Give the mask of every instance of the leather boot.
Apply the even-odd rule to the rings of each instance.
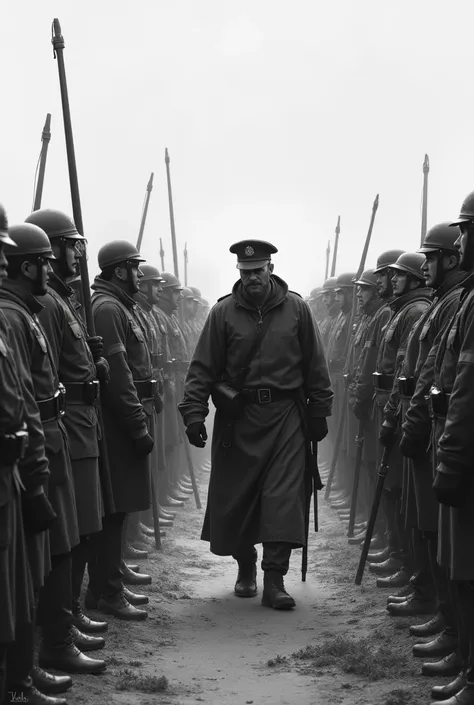
[[[401,561],[394,556],[395,555],[391,555],[388,559],[383,562],[379,563],[369,563],[369,571],[377,575],[392,575],[401,569],[402,565]]]
[[[146,536],[154,537],[154,529],[145,525],[145,524],[140,523],[139,526],[141,532]],[[161,527],[161,522],[160,525]]]
[[[254,597],[257,593],[257,557],[255,553],[254,558],[250,561],[238,561],[238,574],[234,589],[235,595],[241,597]]]
[[[105,661],[97,659],[93,659],[86,656],[73,644],[66,644],[56,648],[54,646],[48,647],[43,644],[39,653],[38,662],[41,667],[46,669],[51,668],[68,673],[87,674],[97,674],[106,671],[106,665]]]
[[[159,508],[159,519],[162,520],[162,519],[167,520],[165,519],[171,520],[171,521],[175,519],[176,515],[174,512],[170,512],[166,510],[161,506]]]
[[[264,572],[264,586],[261,603],[264,607],[265,606],[280,610],[289,610],[295,607],[296,604],[293,598],[286,592],[284,584],[283,575],[276,571],[270,570]]]
[[[119,619],[127,621],[141,621],[147,619],[148,613],[144,610],[139,609],[131,605],[121,593],[120,594],[109,599],[101,598],[98,605],[99,610],[107,614],[111,614]]]
[[[79,603],[74,601],[72,605],[73,619],[72,623],[80,632],[87,634],[102,633],[108,630],[108,624],[104,621],[94,621],[84,614]]]
[[[174,525],[174,521],[171,519],[161,518],[160,516],[159,520],[160,528],[172,528]],[[154,531],[152,528],[153,534],[154,537]],[[151,527],[146,527],[149,528]]]
[[[431,697],[436,700],[442,700],[443,702],[457,694],[463,689],[467,682],[466,673],[462,670],[453,681],[446,685],[442,686],[434,686],[431,691]]]
[[[176,499],[170,496],[169,496],[163,501],[163,505],[166,509],[168,507],[179,508],[184,507],[184,501]]]
[[[422,674],[430,677],[439,676],[445,677],[456,676],[460,671],[462,667],[461,659],[457,653],[454,652],[438,661],[434,662],[427,662],[422,665]]]
[[[402,569],[400,569],[392,575],[385,577],[378,577],[376,583],[377,587],[382,588],[399,588],[403,587],[409,583],[409,574]]]
[[[364,531],[360,533],[348,538],[348,544],[351,545],[359,545],[364,543],[366,536],[366,534],[365,529]]]
[[[425,623],[410,626],[409,631],[411,635],[418,637],[427,637],[434,636],[439,633],[442,632],[446,625],[445,620],[442,614],[438,612],[435,616]]]
[[[127,563],[129,564],[125,564],[126,567],[136,573],[139,573],[140,571],[140,566],[137,564],[133,564]]]
[[[58,698],[41,693],[33,684],[31,678],[28,678],[27,680],[17,684],[7,684],[6,691],[16,693],[18,696],[24,699],[17,701],[27,703],[29,705],[67,705],[67,700],[62,697]],[[7,703],[8,699],[3,702]]]
[[[395,594],[387,597],[387,604],[394,603],[400,603],[405,601],[409,596],[413,594],[414,590],[413,586],[410,584],[408,584],[403,587]]]
[[[88,589],[85,595],[84,602],[86,609],[93,610],[97,610],[98,606],[99,597],[95,595]]]
[[[386,547],[386,539],[381,535],[377,535],[372,538],[370,544],[370,550],[373,551],[379,551]],[[361,548],[362,550],[362,545]]]
[[[148,558],[148,552],[143,550],[138,549],[131,545],[127,544],[124,549],[123,553],[123,557],[129,559],[144,559]]]
[[[149,600],[148,596],[134,593],[127,588],[128,587],[123,586],[122,593],[127,601],[132,605],[135,606],[146,604],[148,604]]]
[[[399,617],[403,616],[408,617],[430,614],[434,614],[437,609],[437,603],[433,600],[422,600],[412,594],[407,600],[401,603],[389,603],[387,606],[387,610],[391,616],[395,616]]]
[[[391,551],[390,547],[386,547],[376,552],[369,552],[367,559],[368,563],[382,563],[388,559],[391,555]]]
[[[128,569],[122,565],[121,568],[123,575],[122,579],[124,584],[129,585],[146,585],[152,583],[152,579],[150,575],[140,573],[136,573]]]
[[[462,689],[455,695],[446,700],[442,701],[442,705],[474,705],[474,684],[467,681]]]
[[[72,686],[73,682],[69,675],[59,676],[48,673],[38,666],[34,666],[32,670],[31,675],[34,687],[43,693],[52,695],[61,693],[67,691]]]
[[[448,655],[454,651],[458,647],[457,638],[453,635],[443,631],[430,641],[423,643],[418,643],[413,646],[413,654],[416,657],[431,658],[441,658]]]
[[[93,636],[81,633],[73,624],[71,627],[71,633],[75,646],[82,652],[92,651],[100,649],[105,646],[105,639],[102,637]]]

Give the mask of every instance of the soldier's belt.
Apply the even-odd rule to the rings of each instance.
[[[373,380],[374,386],[376,390],[385,391],[391,391],[393,386],[394,378],[394,374],[385,374],[374,372],[373,375]]]
[[[447,416],[449,404],[449,400],[451,395],[439,389],[435,386],[432,386],[430,390],[428,399],[430,412],[431,416],[444,418]]]
[[[156,396],[157,392],[157,380],[137,381],[134,380],[134,384],[137,392],[137,394],[140,400],[147,399],[152,399]]]
[[[66,404],[71,403],[92,405],[99,399],[100,385],[99,380],[94,380],[90,382],[81,382],[77,383],[73,382],[66,382],[64,383],[66,391]]]
[[[29,439],[27,430],[19,430],[17,431],[0,435],[0,464],[4,466],[12,466],[14,465],[24,458]]]
[[[400,395],[407,397],[411,397],[414,395],[416,387],[416,381],[415,377],[409,377],[399,376],[398,381]]]
[[[287,390],[283,390],[272,388],[259,388],[257,389],[244,389],[241,396],[244,404],[260,404],[260,405],[278,401],[285,399],[295,399],[300,397],[301,393],[301,389]]]
[[[65,390],[63,385],[60,386],[53,397],[45,400],[37,401],[42,423],[58,419],[65,414]]]

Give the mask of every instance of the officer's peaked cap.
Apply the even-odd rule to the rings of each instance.
[[[237,269],[257,269],[263,266],[271,260],[271,255],[277,253],[278,249],[269,242],[258,240],[244,240],[234,244],[229,248],[230,252],[237,255]]]

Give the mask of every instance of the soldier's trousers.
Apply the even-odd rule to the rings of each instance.
[[[95,555],[99,548],[101,540],[101,531],[87,536],[81,536],[80,543],[73,548],[71,553],[72,557],[72,612],[77,612],[80,606],[80,599],[81,591],[86,565],[95,560]]]
[[[123,583],[123,574],[121,569],[122,555],[122,539],[124,523],[126,514],[123,512],[106,515],[103,519],[103,531],[100,532],[93,560],[89,560],[88,568],[89,576],[89,589],[96,598],[114,599],[122,591]]]
[[[287,574],[291,555],[291,544],[284,542],[263,542],[263,555],[261,565],[262,570],[265,572],[270,570],[278,572],[283,576]],[[257,556],[256,549],[252,546],[240,548],[232,557],[241,564],[248,564],[254,562]]]
[[[4,694],[1,690],[1,681],[0,684],[0,703],[4,702],[2,694],[6,703],[12,702],[9,692],[16,692],[17,696],[21,696],[22,687],[28,679],[34,664],[35,640],[35,625],[33,620],[32,622],[17,624],[15,630],[15,642],[6,646],[1,644],[0,649],[0,678],[1,680],[2,662],[3,661]]]
[[[474,587],[472,582],[464,581],[452,581],[452,586],[455,596],[455,604],[459,643],[459,650],[463,666],[468,672],[468,678],[471,683],[474,679]]]
[[[70,643],[72,638],[71,634],[72,616],[71,608],[72,592],[72,562],[71,553],[52,555],[51,560],[51,571],[45,580],[44,586],[40,589],[37,617],[38,624],[41,628],[44,644],[49,647],[57,647]]]

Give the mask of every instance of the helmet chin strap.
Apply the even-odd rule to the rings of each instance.
[[[38,255],[36,258],[36,276],[33,282],[33,290],[32,292],[34,296],[41,296],[45,295],[46,291],[46,287],[44,283],[43,276],[43,271],[42,266],[44,261],[42,256]]]
[[[474,225],[471,223],[469,230],[468,237],[467,235],[464,251],[463,251],[460,263],[460,269],[467,272],[474,272]]]

